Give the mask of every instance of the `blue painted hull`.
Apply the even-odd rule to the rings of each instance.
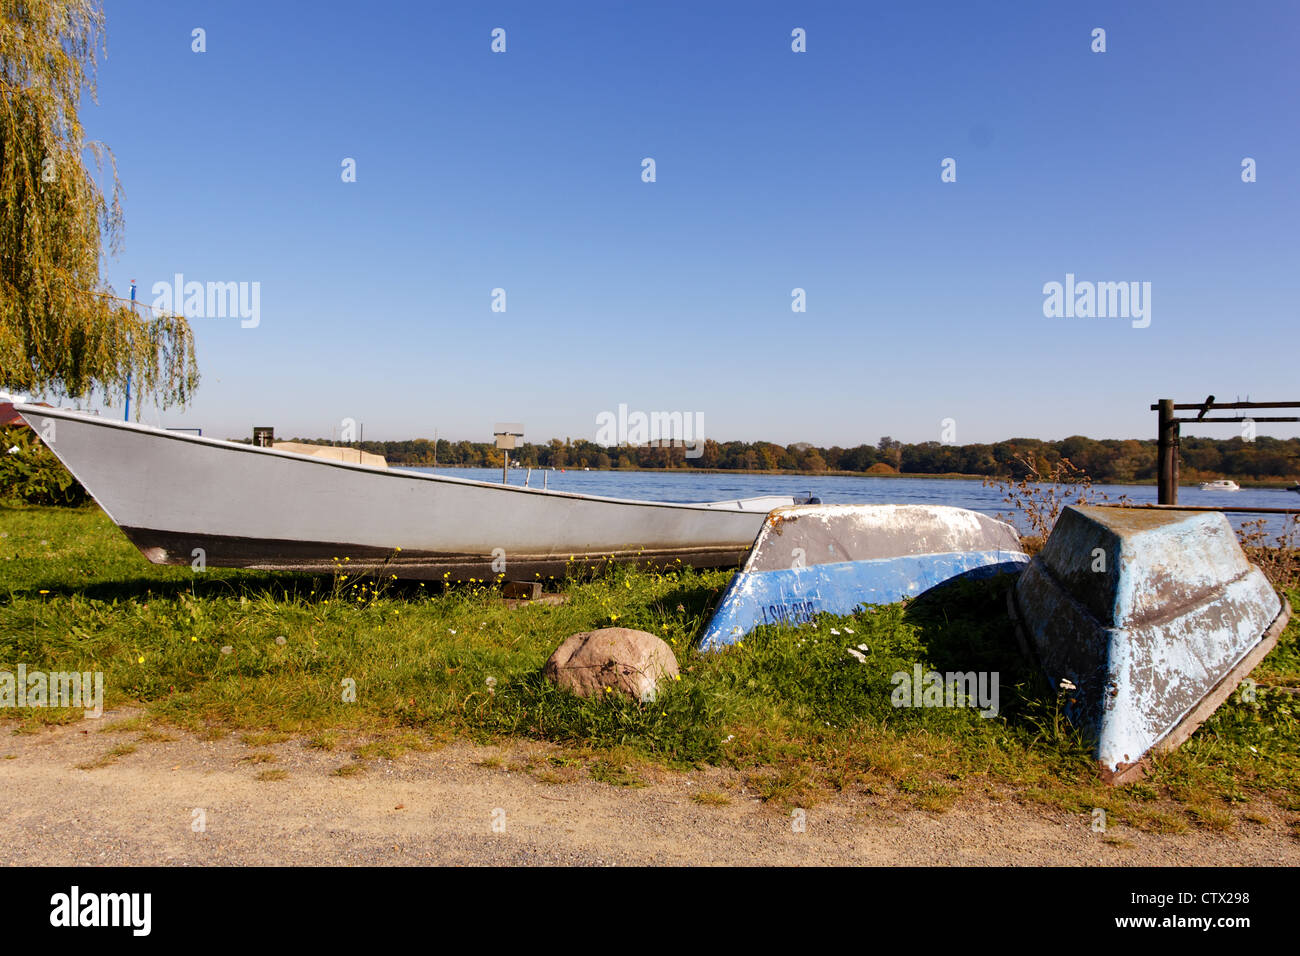
[[[1021,570],[1029,559],[1023,552],[998,550],[903,555],[877,559],[848,561],[762,571],[739,571],[732,580],[701,640],[701,649],[717,649],[734,643],[756,627],[767,624],[798,624],[812,619],[818,612],[847,616],[866,604],[888,604],[919,595],[954,578],[984,576]]]
[[[1104,780],[1125,783],[1143,774],[1148,753],[1176,748],[1222,703],[1275,643],[1291,612],[1260,569],[1250,563],[1226,517],[1220,513],[1133,510],[1105,507],[1071,506],[1064,509],[1046,544],[1017,581],[1013,606],[1020,626],[1051,687],[1064,695],[1066,716],[1091,739]]]

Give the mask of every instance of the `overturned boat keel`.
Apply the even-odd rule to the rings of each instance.
[[[1290,615],[1290,607],[1256,566],[1250,564],[1224,514],[1075,506],[1064,509],[1045,546],[1020,577],[1010,599],[1025,650],[1036,659],[1053,687],[1064,695],[1067,717],[1095,741],[1095,753],[1104,778],[1119,785],[1142,776],[1147,754],[1177,748],[1225,700],[1275,644]]]
[[[865,604],[887,604],[918,595],[953,578],[1020,570],[1028,560],[1011,525],[969,510],[946,506],[898,505],[809,505],[774,509],[764,523],[742,568],[732,579],[702,637],[701,649],[715,649],[735,642],[756,627],[766,624],[801,623],[820,613],[849,615]]]

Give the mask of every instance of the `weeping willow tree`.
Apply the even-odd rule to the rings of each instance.
[[[186,403],[198,381],[192,331],[183,316],[135,310],[112,294],[99,275],[105,252],[118,253],[122,228],[121,189],[111,155],[101,144],[86,141],[76,112],[82,93],[94,98],[96,62],[103,42],[103,14],[98,0],[0,0],[0,261],[0,385],[19,390],[84,396],[98,389],[108,403],[120,399],[127,391],[163,406]],[[95,174],[112,178],[107,200]]]

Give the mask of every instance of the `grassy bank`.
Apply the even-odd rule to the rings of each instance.
[[[457,587],[444,592],[402,583],[182,568],[150,566],[99,510],[0,506],[0,669],[102,670],[108,706],[139,702],[148,717],[121,730],[146,735],[169,723],[216,736],[238,730],[263,741],[294,734],[308,745],[340,750],[340,773],[362,773],[376,759],[461,736],[484,742],[529,737],[556,745],[524,768],[542,781],[574,768],[615,784],[634,785],[647,764],[732,766],[775,807],[807,806],[838,790],[855,789],[889,802],[940,812],[961,796],[1040,802],[1088,815],[1095,806],[1134,826],[1167,831],[1286,822],[1295,834],[1300,816],[1300,728],[1295,697],[1280,688],[1300,686],[1300,654],[1294,622],[1254,676],[1260,686],[1253,704],[1234,697],[1178,752],[1158,759],[1149,779],[1116,791],[1101,785],[1083,747],[1021,662],[1004,616],[1005,582],[966,585],[937,601],[883,607],[794,629],[764,629],[727,652],[701,656],[691,648],[730,572],[641,572],[614,567],[592,578],[558,583],[570,598],[565,605],[508,607],[489,588]],[[554,689],[540,677],[541,664],[567,635],[610,624],[647,629],[673,644],[683,673],[652,706],[616,699],[584,702]],[[890,674],[917,664],[940,671],[988,671],[1000,674],[1000,713],[987,720],[972,709],[894,709]],[[31,709],[9,722],[13,730],[39,732],[43,723],[81,720],[81,713]],[[864,644],[864,664],[847,652]]]

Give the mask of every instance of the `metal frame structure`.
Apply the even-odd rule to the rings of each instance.
[[[1214,395],[1210,395],[1201,403],[1179,404],[1170,399],[1162,399],[1149,407],[1158,413],[1158,456],[1157,467],[1158,501],[1159,505],[1178,505],[1180,427],[1182,423],[1212,423],[1275,422],[1300,422],[1300,416],[1279,417],[1275,416],[1263,417],[1245,416],[1209,418],[1208,413],[1213,409],[1263,409],[1300,408],[1300,402],[1246,402],[1216,403]],[[1196,417],[1177,417],[1177,411],[1197,411]]]

